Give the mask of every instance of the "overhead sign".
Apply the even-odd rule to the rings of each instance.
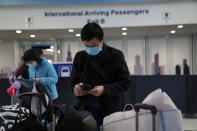
[[[141,15],[145,15],[149,14],[149,10],[147,9],[125,9],[119,10],[115,9],[110,9],[112,10],[90,10],[74,11],[58,11],[60,12],[54,11],[46,11],[45,10],[44,15],[46,18],[51,17],[83,17],[87,18],[87,23],[94,22],[98,23],[98,24],[102,25],[106,23],[106,19],[104,18],[108,18],[112,16],[127,16],[131,15],[136,16]],[[95,19],[91,19],[91,17],[98,17]],[[98,18],[101,17],[103,18]]]
[[[104,4],[80,5],[54,5],[32,6],[18,6],[12,7],[14,6],[0,7],[0,19],[1,17],[0,26],[0,30],[27,29],[57,29],[78,28],[82,28],[86,24],[90,22],[95,22],[99,24],[104,28],[125,27],[153,26],[169,25],[184,24],[188,24],[197,23],[197,2],[193,1],[186,2],[171,2],[169,7],[169,2],[160,2],[134,3],[108,4]]]
[[[88,4],[103,3],[110,3],[125,2],[140,2],[155,1],[165,1],[163,0],[0,0],[0,5],[41,5],[62,4]]]

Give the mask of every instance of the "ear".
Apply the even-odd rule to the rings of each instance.
[[[105,38],[104,40],[104,36],[102,39],[102,42],[104,42]]]

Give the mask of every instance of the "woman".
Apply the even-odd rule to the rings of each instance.
[[[58,92],[57,94],[56,84],[58,80],[58,77],[54,68],[52,64],[51,65],[45,57],[41,57],[39,53],[36,50],[30,49],[24,53],[23,59],[24,61],[29,67],[28,72],[29,70],[29,79],[24,81],[26,87],[32,87],[33,83],[38,83],[45,87],[45,88],[48,93],[50,97],[53,101],[58,98]]]

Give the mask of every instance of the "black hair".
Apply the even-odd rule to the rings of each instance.
[[[26,51],[25,52],[23,56],[23,59],[25,63],[29,62],[30,61],[36,61],[37,63],[41,63],[42,61],[41,56],[40,58],[40,54],[37,50],[33,49],[30,49]]]
[[[36,50],[40,56],[43,55],[43,51],[40,49],[36,49]]]
[[[99,24],[92,22],[94,23],[89,23],[84,26],[81,31],[81,37],[82,41],[89,41],[94,38],[96,38],[100,41],[102,41],[104,34],[103,29],[99,26],[101,25],[97,25]]]

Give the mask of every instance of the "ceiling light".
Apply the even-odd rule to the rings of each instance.
[[[69,29],[68,32],[74,32],[74,29]]]
[[[20,30],[16,30],[16,34],[17,33],[19,34],[23,32]]]
[[[177,28],[183,28],[183,25],[178,25]]]
[[[35,38],[35,35],[30,35],[31,38]]]
[[[46,51],[50,52],[54,52],[54,49],[46,49]]]
[[[53,41],[56,39],[52,38],[49,40]]]
[[[169,32],[173,34],[177,32],[175,30],[171,30],[171,31]]]
[[[58,52],[59,55],[61,53],[59,49]]]
[[[125,35],[123,36],[127,35],[127,32],[123,32],[122,35]]]
[[[82,35],[80,34],[76,34],[76,37],[80,37]]]
[[[124,31],[126,31],[128,29],[124,27],[124,28],[121,29]]]

